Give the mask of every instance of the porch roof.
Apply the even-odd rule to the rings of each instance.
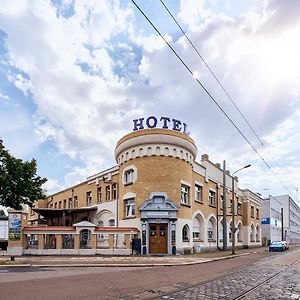
[[[65,212],[65,215],[70,215],[74,214],[87,212],[91,211],[95,211],[97,210],[97,206],[90,206],[92,207],[73,208],[32,208],[33,211],[45,217],[51,218],[56,217],[62,217]]]

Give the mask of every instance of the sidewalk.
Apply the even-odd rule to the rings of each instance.
[[[10,257],[6,256],[0,256],[0,267],[5,267],[9,266],[14,267],[28,266],[37,267],[139,267],[162,266],[187,265],[197,264],[225,259],[230,259],[239,256],[248,255],[254,253],[269,251],[264,247],[259,248],[245,249],[240,249],[236,251],[236,255],[231,255],[231,250],[206,253],[199,253],[188,255],[164,256],[143,256],[139,255],[127,256],[29,256],[15,257],[15,261],[10,261]]]

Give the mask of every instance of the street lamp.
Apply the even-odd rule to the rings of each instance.
[[[234,209],[235,205],[234,200],[234,175],[241,170],[242,170],[251,166],[251,164],[249,164],[239,169],[232,173],[232,203],[231,207],[232,219],[231,229],[232,241],[232,254],[235,254],[235,235],[236,229],[234,223]]]

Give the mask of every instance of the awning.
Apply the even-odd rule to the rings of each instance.
[[[91,206],[93,207],[77,208],[71,208],[73,209],[68,208],[64,209],[65,208],[32,208],[33,211],[37,213],[46,218],[50,218],[61,217],[64,215],[66,216],[75,214],[88,212],[95,211],[97,210],[97,206]]]

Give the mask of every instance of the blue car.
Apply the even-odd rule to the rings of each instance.
[[[269,251],[281,251],[281,252],[285,251],[285,246],[283,242],[272,242],[269,247]]]

